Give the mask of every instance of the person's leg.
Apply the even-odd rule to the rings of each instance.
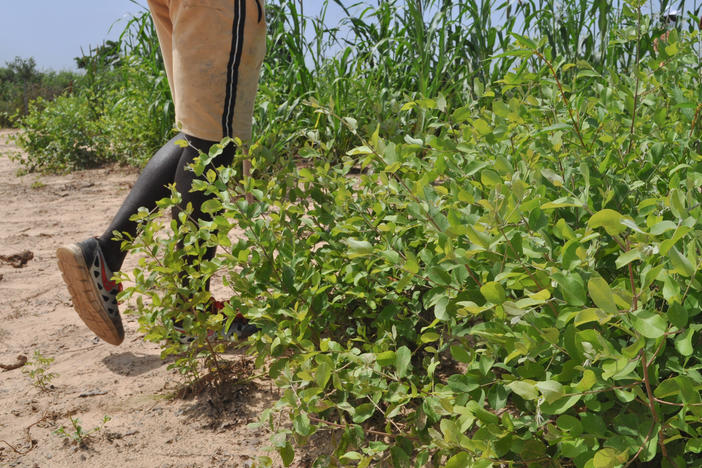
[[[262,0],[210,0],[204,5],[158,0],[148,0],[157,30],[176,110],[176,121],[184,133],[198,137],[186,137],[192,146],[183,148],[169,142],[149,162],[112,222],[101,237],[62,246],[57,251],[59,266],[72,297],[75,309],[89,328],[105,341],[117,345],[123,340],[124,334],[116,298],[120,287],[111,279],[114,272],[120,269],[124,258],[119,243],[112,240],[114,230],[135,235],[137,225],[128,219],[142,206],[151,209],[158,200],[168,195],[167,185],[173,182],[183,197],[183,206],[192,202],[194,219],[205,219],[200,207],[207,197],[203,192],[190,192],[194,174],[186,169],[200,151],[207,151],[212,144],[224,136],[237,137],[246,142],[250,140],[253,105],[261,63],[265,52],[265,16]],[[231,146],[211,164],[231,164],[235,148]],[[215,255],[212,248],[207,257]]]
[[[178,145],[175,141],[187,139],[181,132],[168,142],[152,157],[144,168],[110,224],[98,240],[108,266],[114,272],[119,271],[126,254],[120,248],[120,242],[113,239],[115,231],[126,233],[133,237],[136,233],[137,223],[129,219],[136,213],[141,206],[150,210],[155,207],[157,201],[170,195],[168,185],[174,182],[185,148]]]
[[[175,186],[177,191],[181,194],[182,200],[181,209],[185,207],[188,203],[192,203],[193,207],[192,219],[196,221],[200,219],[211,220],[211,215],[202,213],[201,208],[203,203],[213,197],[201,191],[191,191],[192,184],[196,177],[195,173],[188,168],[194,161],[201,151],[203,153],[208,153],[211,147],[218,142],[201,139],[193,136],[185,135],[190,145],[184,148],[174,177]],[[233,162],[235,154],[235,145],[231,143],[222,149],[224,150],[207,166],[206,171],[221,166],[230,166]],[[175,210],[173,217],[176,219],[178,210]]]
[[[176,189],[181,195],[182,200],[180,206],[173,210],[172,217],[177,220],[179,212],[185,209],[190,202],[193,210],[190,216],[193,222],[204,220],[208,221],[212,219],[211,215],[202,212],[201,208],[204,202],[214,197],[202,191],[190,191],[196,175],[189,167],[200,153],[208,153],[211,146],[219,142],[205,140],[191,136],[185,136],[190,145],[184,148],[175,174],[174,180]],[[205,170],[214,169],[221,166],[228,166],[232,164],[235,156],[235,145],[231,143],[223,148],[222,153],[212,160]],[[214,258],[216,248],[210,248],[203,258],[209,260]],[[187,261],[192,262],[192,258]]]
[[[163,146],[151,159],[143,170],[112,222],[101,237],[64,245],[57,249],[58,265],[71,296],[75,310],[86,325],[99,337],[110,344],[119,345],[124,340],[124,332],[118,308],[117,295],[121,289],[119,284],[112,280],[113,274],[120,269],[125,255],[120,248],[120,242],[112,240],[114,231],[126,232],[132,236],[136,234],[137,224],[129,219],[142,206],[153,210],[157,201],[169,195],[168,185],[173,183],[184,148],[174,144],[176,140],[185,138],[182,134],[175,137]]]

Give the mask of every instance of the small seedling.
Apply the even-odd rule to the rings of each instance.
[[[31,186],[32,189],[40,189],[46,186],[47,185],[43,182],[39,180],[37,180],[33,182]]]
[[[54,434],[61,436],[66,440],[75,444],[81,447],[85,447],[90,439],[92,435],[102,430],[105,424],[111,420],[110,416],[105,415],[101,424],[87,431],[82,428],[79,418],[70,418],[72,429],[62,426],[58,429],[54,431]]]
[[[28,361],[24,366],[22,372],[30,378],[34,386],[41,389],[43,391],[47,391],[54,387],[49,383],[59,374],[48,372],[48,368],[54,360],[54,358],[44,357],[39,350],[35,350],[33,359]]]

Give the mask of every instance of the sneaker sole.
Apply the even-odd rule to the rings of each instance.
[[[121,344],[124,339],[124,330],[118,330],[109,317],[103,307],[99,292],[95,287],[81,250],[77,244],[58,247],[56,254],[59,267],[72,299],[74,307],[79,316],[86,326],[100,338],[108,343],[115,345]]]

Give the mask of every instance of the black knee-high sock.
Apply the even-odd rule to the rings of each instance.
[[[132,236],[136,235],[137,223],[129,219],[142,206],[150,210],[155,207],[157,201],[171,194],[167,186],[175,182],[176,188],[182,197],[182,208],[192,203],[193,209],[192,218],[210,220],[211,215],[202,213],[201,206],[210,196],[201,191],[190,192],[195,175],[188,167],[198,155],[200,151],[207,153],[212,145],[217,142],[204,140],[180,133],[163,146],[151,159],[145,167],[106,231],[98,239],[108,265],[112,271],[119,271],[126,255],[120,248],[120,243],[111,239],[114,231],[126,232]],[[208,168],[230,165],[234,158],[235,146],[231,144],[209,164]],[[174,143],[184,139],[190,144],[184,148]],[[205,258],[212,259],[216,249],[210,249]],[[173,215],[176,220],[179,209],[175,209]]]
[[[193,171],[188,168],[199,154],[199,152],[208,153],[211,146],[218,142],[205,140],[190,136],[186,136],[189,143],[188,147],[184,148],[176,171],[174,180],[177,191],[182,195],[182,206],[174,210],[173,216],[176,220],[178,212],[186,207],[188,203],[192,203],[193,208],[192,219],[196,220],[200,219],[207,220],[212,220],[211,214],[206,214],[201,211],[201,207],[204,202],[211,198],[211,196],[201,191],[190,192],[193,181],[196,177]],[[235,154],[235,147],[232,143],[224,148],[223,152],[210,162],[205,171],[220,166],[228,166],[232,164]]]
[[[174,182],[176,172],[180,163],[184,148],[175,144],[176,141],[185,139],[185,135],[181,133],[165,144],[149,161],[143,170],[109,226],[98,240],[108,265],[113,272],[119,271],[124,260],[126,253],[121,251],[119,242],[112,240],[114,231],[124,232],[134,236],[137,229],[137,223],[128,219],[136,213],[140,207],[145,207],[150,210],[155,208],[157,201],[170,195],[168,185]]]
[[[200,151],[206,153],[215,142],[188,136],[187,138],[190,145],[184,149],[175,176],[175,184],[177,191],[181,194],[182,202],[180,206],[174,209],[172,215],[176,220],[179,212],[187,207],[188,203],[192,203],[193,211],[190,217],[194,220],[211,220],[213,216],[202,212],[201,208],[203,203],[211,198],[212,196],[201,191],[190,191],[193,181],[196,177],[193,171],[187,168],[199,154]],[[213,169],[218,166],[228,166],[232,164],[235,154],[235,145],[229,144],[222,150],[224,151],[209,163],[205,170]],[[215,254],[216,248],[208,248],[204,258],[208,260],[213,258]],[[207,281],[206,288],[209,289],[209,281]]]

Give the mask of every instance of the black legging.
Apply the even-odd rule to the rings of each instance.
[[[98,240],[108,265],[113,272],[119,271],[126,255],[120,248],[120,242],[112,240],[113,231],[125,232],[135,237],[138,224],[128,218],[137,213],[139,207],[145,207],[149,210],[154,209],[158,200],[170,196],[169,185],[175,182],[175,187],[182,197],[181,209],[192,203],[194,219],[211,219],[210,214],[202,214],[201,205],[212,196],[201,191],[191,192],[192,183],[196,176],[188,167],[198,155],[200,151],[207,153],[212,145],[216,143],[180,133],[163,146],[148,162],[111,223],[103,234]],[[235,145],[229,144],[210,164],[208,168],[232,165],[235,153]],[[184,139],[189,142],[189,146],[183,148],[174,142]],[[209,249],[205,258],[212,259],[216,249]],[[174,210],[173,217],[177,215],[178,210]]]

